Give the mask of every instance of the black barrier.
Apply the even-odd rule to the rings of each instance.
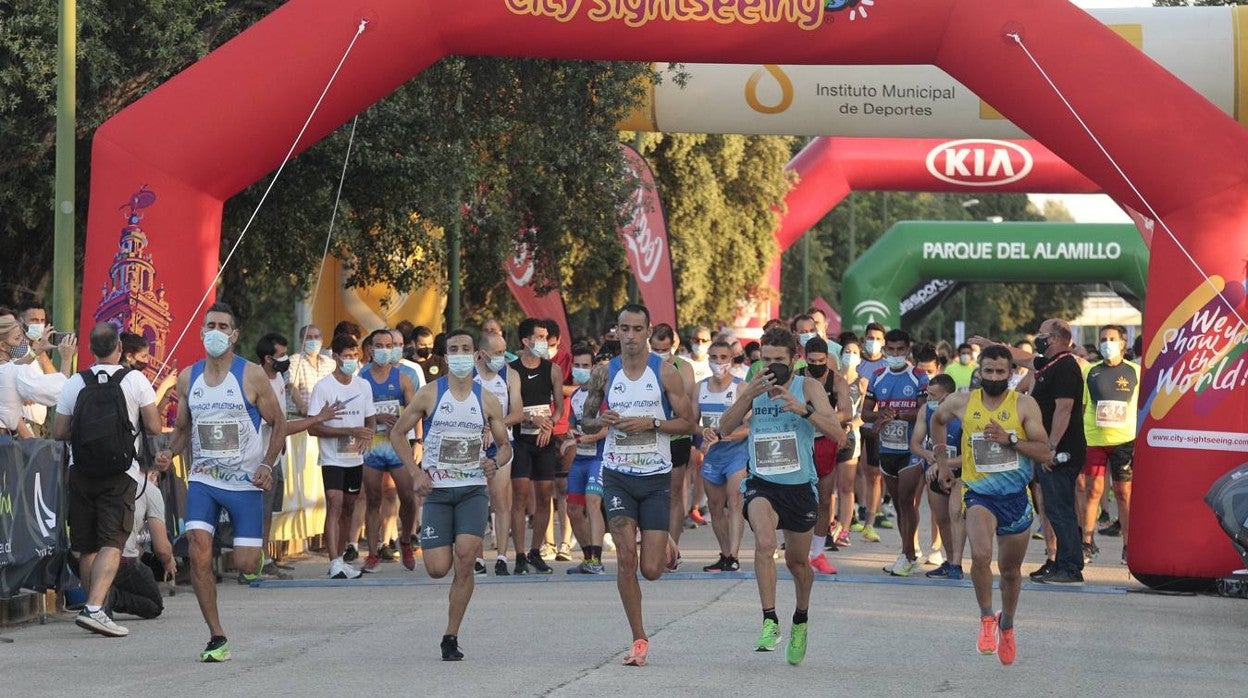
[[[0,445],[0,598],[9,598],[23,587],[38,590],[55,588],[65,564],[68,547],[65,522],[66,502],[63,485],[63,468],[64,448],[62,442],[40,439],[26,439],[15,441],[6,438]]]

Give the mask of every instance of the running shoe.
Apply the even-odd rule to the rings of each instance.
[[[94,612],[90,612],[84,607],[75,618],[75,622],[78,626],[98,634],[110,637],[124,637],[128,635],[128,629],[115,623],[105,610],[101,608]]]
[[[823,549],[826,551],[832,551],[834,552],[839,550],[839,546],[837,545],[835,537],[829,533],[824,539]]]
[[[517,556],[513,574],[518,575],[529,575],[528,563],[525,555],[521,554]]]
[[[981,655],[990,655],[996,653],[998,648],[998,642],[997,635],[998,627],[997,618],[991,615],[981,616],[981,627],[978,635],[977,644],[977,649]]]
[[[1090,564],[1099,552],[1099,547],[1093,542],[1082,544],[1082,551],[1084,564]]]
[[[727,561],[727,557],[722,553],[720,553],[717,561],[702,568],[704,572],[720,572],[724,571],[724,566]]]
[[[648,652],[648,640],[644,639],[634,640],[630,652],[623,661],[624,665],[641,667],[646,665]]]
[[[1017,651],[1015,633],[1013,628],[1007,630],[1000,628],[1000,624],[1001,614],[999,613],[995,619],[998,631],[998,658],[1003,665],[1009,665],[1013,664],[1016,658]]]
[[[354,544],[348,544],[342,558],[346,562],[352,562],[359,558],[358,547]]]
[[[697,508],[694,508],[689,511],[688,516],[692,522],[699,526],[707,525],[707,520]]]
[[[1047,584],[1084,584],[1084,579],[1082,573],[1054,569],[1045,575],[1034,579],[1037,582]]]
[[[550,543],[544,543],[539,549],[539,556],[544,560],[555,560],[557,552],[555,546]]]
[[[874,525],[876,528],[889,529],[894,529],[894,522],[885,514],[882,512],[876,515]]]
[[[573,560],[570,548],[567,544],[560,543],[555,556],[555,561],[565,562],[569,562]]]
[[[836,537],[835,542],[838,548],[843,548],[852,546],[849,534],[849,529],[842,528]]]
[[[678,545],[669,537],[668,545],[666,551],[667,556],[666,567],[666,572],[675,572],[678,568],[681,562],[681,556]]]
[[[1108,524],[1110,521],[1109,515],[1107,511],[1102,508],[1098,516],[1097,523],[1102,524]]]
[[[280,565],[271,560],[266,563],[262,569],[262,575],[267,578],[283,580],[293,579],[293,576],[289,570],[294,569],[289,566],[284,565]]]
[[[474,576],[487,576],[488,571],[483,558],[477,558],[474,563]]]
[[[1044,540],[1045,538],[1042,528],[1038,528],[1032,533],[1031,538],[1033,540]]]
[[[863,524],[859,521],[855,521],[850,525],[849,530],[852,532],[862,532],[865,528]]]
[[[861,533],[863,540],[870,542],[880,542],[880,537],[873,526],[865,526]]]
[[[464,655],[458,647],[457,636],[453,635],[444,635],[441,642],[442,661],[459,661],[463,659]]]
[[[588,574],[600,575],[605,573],[605,568],[600,558],[596,557],[588,561]]]
[[[367,573],[371,573],[376,571],[380,564],[381,558],[377,555],[371,554],[367,556],[361,571]]]
[[[1128,546],[1124,545],[1122,551],[1121,559],[1120,561],[1121,565],[1128,565],[1127,556],[1127,547]]]
[[[740,564],[738,559],[734,556],[729,556],[724,566],[723,571],[726,572],[738,572],[740,569]]]
[[[600,574],[601,572],[594,572],[590,560],[585,560],[579,564],[566,570],[566,574],[572,575],[587,574]]]
[[[1121,524],[1119,520],[1115,520],[1111,523],[1104,527],[1097,529],[1097,534],[1100,535],[1110,537],[1121,537]]]
[[[552,574],[553,570],[546,562],[539,553],[534,555],[531,551],[527,561],[530,567],[532,567],[533,571],[539,574]]]
[[[494,572],[496,576],[510,576],[506,559],[500,558],[495,561]]]
[[[345,562],[342,558],[337,558],[331,562],[330,569],[328,575],[331,579],[355,579],[360,577],[362,573],[358,570]]]
[[[838,537],[840,533],[844,528],[839,521],[834,520],[829,527],[828,536],[834,540]]]
[[[220,636],[214,636],[209,642],[200,655],[200,661],[206,663],[218,663],[230,660],[230,653],[227,638]]]
[[[930,553],[925,559],[925,564],[929,565],[940,566],[944,564],[946,560],[943,554],[939,549]]]
[[[924,576],[927,578],[948,578],[950,565],[946,562],[942,562],[936,569],[926,572]]]
[[[801,623],[792,625],[791,634],[786,649],[786,658],[788,663],[795,666],[801,663],[806,655],[807,647],[807,635],[808,623]]]
[[[763,627],[755,647],[755,651],[760,652],[771,652],[775,650],[780,640],[779,626],[776,620],[764,619]]]
[[[947,579],[954,580],[962,580],[964,577],[964,571],[960,565],[949,565]]]
[[[400,544],[402,563],[405,568],[409,570],[414,570],[416,565],[416,552],[413,545],[409,539],[409,542]],[[484,567],[483,561],[481,561],[481,566]]]
[[[829,563],[825,554],[821,553],[816,557],[810,559],[810,564],[817,574],[828,575],[833,575],[837,574],[836,568]]]
[[[393,540],[381,545],[376,556],[382,561],[391,562],[395,561],[399,558],[399,554],[395,549],[395,541]]]
[[[884,567],[883,570],[893,576],[909,576],[910,562],[903,554],[897,558],[893,564]]]
[[[1033,572],[1029,573],[1029,577],[1034,581],[1045,576],[1055,568],[1055,561],[1046,559],[1043,565]]]
[[[603,539],[603,543],[604,549],[615,552],[617,548],[612,538],[612,534],[608,532],[604,534]]]

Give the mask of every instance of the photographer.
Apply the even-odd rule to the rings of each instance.
[[[141,550],[141,533],[145,524],[148,529],[153,556],[158,563],[161,580],[167,582],[174,578],[177,568],[165,522],[165,504],[158,485],[159,472],[149,472],[145,474],[131,471],[130,475],[141,489],[135,499],[134,514],[135,525],[123,549],[120,565],[114,578],[108,606],[113,613],[125,613],[147,619],[158,617],[163,610],[163,599],[153,568],[145,561],[149,554]]]

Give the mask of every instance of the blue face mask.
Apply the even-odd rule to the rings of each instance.
[[[206,351],[210,357],[215,358],[220,357],[228,351],[230,344],[229,335],[219,330],[210,330],[203,334],[203,343]]]
[[[506,356],[491,356],[487,361],[487,365],[491,371],[496,373],[502,370],[506,363]]]
[[[799,345],[804,348],[807,343],[817,335],[813,332],[809,332],[807,333],[802,333],[798,335]]]
[[[343,359],[341,367],[342,372],[348,375],[355,375],[359,370],[360,364],[358,359]]]
[[[385,366],[392,362],[392,350],[385,348],[378,348],[373,350],[374,363],[380,366]]]
[[[320,353],[323,347],[322,339],[309,339],[304,342],[303,349],[304,353],[310,356],[315,355]]]
[[[475,363],[472,354],[452,354],[447,357],[447,365],[450,372],[457,377],[464,378],[471,374]]]
[[[573,381],[578,384],[583,384],[587,383],[591,376],[593,370],[585,368],[572,367],[572,373]]]

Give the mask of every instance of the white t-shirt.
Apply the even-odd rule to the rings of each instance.
[[[145,437],[140,420],[140,409],[156,403],[155,391],[142,372],[132,371],[122,379],[121,386],[126,396],[128,415],[138,434],[136,438],[136,452],[140,445],[139,440]],[[73,415],[79,393],[85,387],[81,374],[77,373],[66,381],[56,404],[57,414],[69,417]],[[89,369],[97,376],[104,372],[110,376],[123,367],[113,364],[109,365],[97,364]],[[136,457],[131,470],[132,476],[139,466]],[[73,466],[72,449],[69,465]]]
[[[123,550],[122,557],[135,558],[141,556],[140,543],[140,535],[147,523],[148,518],[163,521],[165,517],[165,503],[158,485],[148,482],[144,486],[145,476],[131,472],[131,476],[136,478],[138,490],[136,498],[133,519],[134,523],[133,528]]]
[[[366,418],[375,416],[376,410],[373,400],[371,386],[358,375],[354,376],[349,384],[343,384],[332,374],[318,381],[312,391],[309,404],[309,414],[317,414],[328,404],[341,401],[344,411],[337,417],[324,423],[326,427],[343,428],[364,427]],[[322,437],[318,439],[320,454],[320,466],[351,467],[363,464],[363,453],[359,448],[359,440],[346,436],[336,437]],[[363,441],[366,448],[371,443],[371,439]]]
[[[59,395],[67,380],[62,373],[44,374],[37,363],[19,365],[11,361],[0,364],[0,425],[11,431],[16,431],[23,417],[24,401],[35,402],[35,407],[24,407],[31,412],[26,418],[42,423],[43,419],[38,417],[38,412],[43,410],[42,406],[56,404]]]

